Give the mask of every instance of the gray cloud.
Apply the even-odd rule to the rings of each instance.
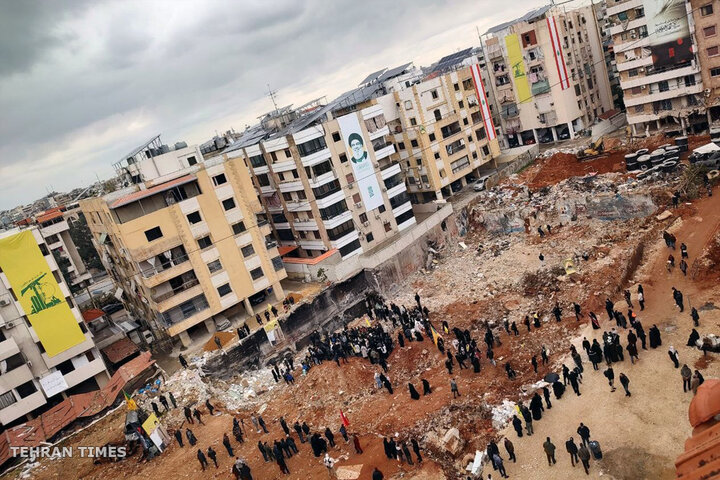
[[[48,8],[48,3],[6,2],[0,21],[0,93],[0,209],[26,203],[44,194],[48,184],[61,191],[94,179],[94,172],[109,177],[112,163],[136,144],[152,134],[161,133],[168,142],[184,139],[190,142],[203,142],[217,130],[241,129],[271,107],[265,95],[267,83],[279,91],[279,103],[298,105],[314,97],[336,95],[355,86],[369,71],[410,61],[425,65],[459,48],[477,44],[475,24],[482,30],[539,5],[538,0],[524,0],[523,5],[499,5],[492,0],[459,0],[451,2],[424,0],[390,2],[342,0],[210,1],[123,1],[62,3],[62,11]]]

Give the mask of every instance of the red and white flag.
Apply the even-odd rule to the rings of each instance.
[[[477,63],[470,67],[476,92],[480,105],[480,109],[488,139],[492,140],[496,139],[496,133],[489,106],[488,104],[486,91],[482,79],[480,67]]]
[[[344,414],[342,410],[340,410],[340,414],[342,423],[345,427],[349,427],[350,424],[348,419],[347,418]]]
[[[559,29],[555,17],[548,17],[546,20],[547,22],[554,54],[557,71],[559,76],[561,89],[564,90],[570,87],[570,81],[563,53]]]

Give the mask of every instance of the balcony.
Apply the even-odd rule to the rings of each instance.
[[[269,195],[275,192],[276,190],[276,188],[272,185],[265,185],[267,186],[262,186],[260,187],[261,193],[265,195]]]
[[[14,338],[10,337],[0,343],[0,360],[4,360],[11,356],[20,353],[19,347],[16,342]]]
[[[86,340],[50,358],[46,352],[41,354],[47,366],[50,368],[57,366],[57,365],[83,353],[95,346],[93,336],[88,332],[84,334]]]
[[[293,202],[286,202],[287,209],[291,212],[306,211],[312,210],[311,203],[306,200],[301,201]]]
[[[401,172],[401,168],[398,162],[396,162],[381,170],[381,176],[383,180],[387,179]]]
[[[293,181],[287,181],[279,183],[279,189],[282,193],[298,191],[303,190],[303,185],[301,180],[295,180]]]
[[[183,264],[189,260],[188,255],[184,252],[184,248],[182,248],[182,253],[178,252],[173,255],[172,251],[166,252],[162,254],[137,263],[140,270],[143,278],[149,278]]]
[[[388,124],[383,127],[378,129],[373,132],[370,132],[369,135],[370,139],[373,140],[384,136],[389,134],[390,130]]]
[[[64,220],[47,226],[41,226],[40,230],[43,237],[48,237],[48,236],[60,234],[61,232],[69,230],[69,224]]]
[[[311,177],[308,180],[309,184],[311,188],[317,188],[332,181],[336,179],[336,174],[332,170],[321,174],[317,176]]]
[[[359,237],[359,232],[356,230],[352,230],[336,240],[330,242],[333,248],[340,248],[349,243],[355,240]]]
[[[45,396],[39,388],[36,392],[8,406],[0,411],[0,422],[5,425],[6,425],[19,418],[46,404],[47,402]]]
[[[312,219],[306,220],[296,220],[293,224],[296,230],[301,231],[312,231],[319,230],[316,220]]]
[[[6,372],[0,376],[0,388],[4,391],[9,390],[25,383],[33,379],[33,375],[28,365],[26,363]]]
[[[402,182],[392,187],[387,190],[387,196],[391,199],[404,192],[408,189],[407,188],[404,182]]]
[[[302,165],[305,167],[311,167],[331,158],[331,153],[329,148],[326,147],[319,150],[309,154],[301,157]]]
[[[463,139],[459,139],[445,146],[446,150],[448,156],[451,156],[465,150],[466,145]]]
[[[64,375],[63,375],[69,387],[72,387],[104,371],[105,367],[103,360],[99,356],[92,361],[87,363]]]
[[[280,162],[276,162],[272,164],[272,168],[273,172],[278,173],[289,171],[295,169],[296,165],[295,161],[291,159],[291,160]]]
[[[506,119],[513,118],[519,116],[519,111],[516,105],[517,104],[511,103],[513,104],[507,104],[502,106],[501,113],[502,118]]]
[[[339,202],[345,199],[345,193],[341,190],[340,190],[324,198],[316,200],[316,204],[318,208],[325,208],[329,206]],[[308,210],[310,209],[308,203]]]
[[[406,220],[402,223],[398,224],[398,231],[402,231],[416,224],[416,220],[414,216],[413,216]]]
[[[537,81],[531,84],[531,91],[533,96],[551,92],[550,91],[550,85],[548,79],[539,77]]]
[[[389,144],[378,150],[375,150],[375,157],[377,161],[378,161],[387,157],[395,153],[395,149],[394,145],[390,144]]]
[[[500,62],[493,64],[493,73],[495,76],[504,75],[508,73],[508,69],[504,63],[498,63]]]
[[[186,301],[180,305],[169,310],[163,313],[159,314],[159,318],[163,321],[166,326],[171,327],[174,325],[196,316],[200,313],[209,310],[209,305],[203,293],[191,299]]]
[[[327,230],[334,228],[352,219],[352,214],[350,210],[346,210],[346,211],[327,220],[323,220],[323,224]]]
[[[171,290],[163,293],[153,294],[152,297],[156,304],[159,304],[169,299],[200,284],[198,278],[194,278],[177,287],[171,287]]]
[[[460,122],[456,121],[446,126],[441,128],[442,138],[445,139],[461,132],[461,128],[459,123]]]

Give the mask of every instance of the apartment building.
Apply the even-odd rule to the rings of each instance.
[[[701,65],[698,60],[696,36],[703,36],[704,32],[694,33],[693,17],[690,13],[690,3],[676,2],[671,5],[655,0],[625,0],[617,2],[606,0],[606,27],[613,38],[613,48],[627,112],[627,120],[635,135],[647,135],[662,131],[669,133],[696,133],[708,127],[703,98],[704,91]]]
[[[695,26],[693,30],[697,45],[697,53],[701,69],[702,84],[704,88],[701,100],[706,109],[708,122],[712,123],[720,120],[720,27],[718,20],[720,13],[720,0],[689,0]]]
[[[560,7],[547,6],[532,11],[521,17],[489,29],[482,38],[487,66],[494,80],[488,83],[500,109],[502,129],[510,146],[550,142],[571,138],[588,127],[603,113],[614,108],[602,44],[602,35],[595,22],[595,13],[590,6],[568,11]]]
[[[158,342],[164,347],[176,341],[189,346],[195,333],[214,332],[219,324],[254,316],[256,306],[271,294],[278,302],[285,297],[280,281],[287,276],[267,218],[248,171],[244,163],[219,157],[205,161],[199,148],[180,142],[168,147],[157,136],[133,150],[114,166],[124,188],[103,196],[79,201],[97,249],[106,268],[121,290],[126,305],[141,324],[147,343]]]
[[[267,212],[286,260],[309,259],[321,260],[337,250],[343,258],[366,252],[416,223],[394,145],[389,140],[390,132],[383,108],[375,101],[380,88],[375,84],[358,87],[325,104],[316,100],[297,108],[284,107],[264,115],[259,124],[238,135],[214,139],[202,146],[207,158],[216,155],[249,169],[263,205]],[[361,156],[367,161],[366,168],[360,168],[350,143],[356,143]],[[402,76],[403,68],[396,72]]]
[[[40,232],[51,251],[56,255],[68,262],[66,270],[74,292],[87,286],[91,283],[92,276],[79,254],[73,239],[70,234],[70,226],[66,217],[66,210],[63,206],[44,211],[30,220],[30,222],[38,226]]]
[[[87,329],[80,312],[76,306],[48,245],[39,228],[33,228],[0,232],[0,249],[4,249],[2,240],[13,240],[23,232],[29,232],[34,240],[33,248],[41,250],[37,254],[39,261],[43,262],[54,278],[49,282],[46,278],[36,286],[28,286],[41,292],[38,298],[53,298],[52,309],[59,306],[66,307],[71,322],[77,322],[79,339],[66,349],[50,355],[51,349],[42,331],[30,325],[35,311],[30,311],[21,304],[20,298],[26,296],[28,287],[22,289],[9,278],[7,266],[2,260],[5,252],[0,252],[0,286],[0,423],[6,427],[21,423],[36,416],[60,402],[68,395],[96,390],[104,386],[110,378],[100,353],[96,347],[92,333]],[[33,299],[34,304],[42,300]],[[53,317],[53,322],[61,319]]]
[[[613,50],[612,36],[604,26],[607,19],[607,5],[603,2],[593,3],[591,13],[594,13],[594,28],[597,29],[598,35],[601,41],[601,51],[594,46],[593,56],[598,58],[603,57],[605,61],[606,70],[608,75],[608,81],[611,93],[613,107],[618,110],[624,110],[622,91],[620,84],[620,78]]]
[[[491,118],[494,112],[492,98],[485,93],[485,105],[481,105],[477,91],[478,80],[485,74],[476,61],[469,66],[463,61],[473,57],[469,49],[441,60],[421,81],[377,100],[382,105],[386,115],[406,178],[410,195],[417,204],[447,198],[481,175],[481,170],[496,166],[493,160],[500,155],[499,132]],[[487,85],[487,77],[481,84]]]

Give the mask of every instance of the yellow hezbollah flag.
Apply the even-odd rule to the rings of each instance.
[[[518,36],[517,34],[512,34],[505,37],[508,54],[510,73],[513,78],[516,91],[516,98],[518,103],[524,103],[530,101],[532,97],[526,73]]]
[[[5,274],[15,294],[44,348],[48,356],[52,357],[86,340],[51,271],[33,236],[32,231],[27,230],[15,235],[0,239],[0,268]]]
[[[127,406],[128,410],[137,410],[138,407],[135,401],[123,390],[123,394],[126,401]]]
[[[142,425],[143,430],[147,433],[148,437],[157,429],[159,425],[159,421],[154,413],[151,413],[148,417],[146,421]]]
[[[438,340],[440,338],[442,338],[435,329],[432,325],[430,326],[434,344],[437,346]]]

